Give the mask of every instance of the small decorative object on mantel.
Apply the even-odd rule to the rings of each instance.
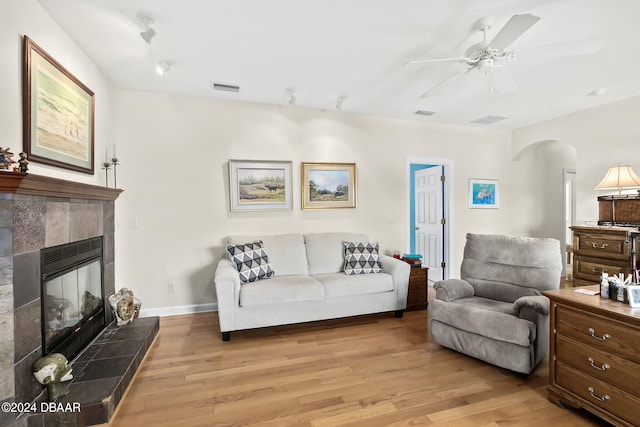
[[[13,159],[13,154],[10,150],[10,147],[4,148],[0,147],[0,170],[4,170],[12,172],[14,171],[14,165],[17,163]]]
[[[120,163],[118,158],[114,156],[111,160],[111,164],[113,165],[114,181],[114,188],[117,188],[117,167]]]
[[[29,162],[28,160],[28,156],[26,152],[21,152],[20,151],[19,156],[20,157],[18,162],[19,166],[18,167],[20,172],[25,173],[29,172],[28,171],[28,166]]]
[[[103,164],[102,169],[105,170],[105,187],[109,187],[108,174],[109,171],[111,167],[111,162],[104,161]]]
[[[132,322],[138,316],[141,305],[141,302],[133,296],[133,292],[127,288],[121,288],[117,293],[111,294],[108,298],[116,320],[116,324],[119,326],[125,325]]]
[[[68,361],[64,355],[59,353],[52,353],[37,360],[32,367],[33,375],[39,383],[47,387],[48,395],[48,400],[52,402],[63,396],[69,394],[69,390],[67,386],[60,383],[73,379],[72,372],[72,368],[68,365]]]

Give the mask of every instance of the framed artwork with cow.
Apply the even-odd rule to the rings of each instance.
[[[302,163],[302,209],[321,209],[344,208],[356,208],[356,167],[355,163]]]
[[[292,161],[229,160],[230,212],[253,211],[292,210]]]

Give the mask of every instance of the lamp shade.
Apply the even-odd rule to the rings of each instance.
[[[636,189],[640,188],[640,179],[629,165],[618,164],[617,166],[611,167],[608,170],[605,176],[599,184],[594,188],[598,190],[618,190],[619,192],[624,189]]]

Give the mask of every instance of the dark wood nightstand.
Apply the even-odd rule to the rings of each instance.
[[[406,311],[417,310],[422,310],[427,308],[428,302],[427,296],[428,280],[428,268],[424,267],[412,267],[410,273],[407,300],[407,304]]]

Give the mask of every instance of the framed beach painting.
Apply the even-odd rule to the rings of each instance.
[[[278,210],[292,210],[292,161],[229,160],[230,208],[232,212]]]
[[[28,37],[24,35],[23,98],[23,144],[29,160],[90,174],[94,174],[94,93]]]
[[[302,209],[321,209],[344,208],[356,208],[356,168],[355,163],[302,163]]]
[[[499,206],[499,184],[498,180],[469,179],[469,208],[490,209],[497,209]]]

